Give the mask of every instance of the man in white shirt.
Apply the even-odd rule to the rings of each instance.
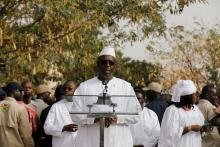
[[[141,145],[144,147],[155,147],[159,139],[160,131],[160,124],[157,116],[155,112],[145,107],[144,108],[145,96],[144,91],[140,88],[139,87],[135,87],[134,89],[136,96],[138,99],[142,108],[142,110],[140,114],[140,119],[138,122],[138,123],[131,125],[130,126],[135,147],[139,145],[139,146]]]
[[[79,88],[77,88],[75,95],[100,95],[107,86],[107,93],[111,95],[132,95],[135,97],[129,97],[126,102],[125,98],[118,97],[114,99],[118,106],[117,108],[124,112],[136,108],[138,112],[142,110],[136,97],[133,89],[130,83],[118,78],[114,77],[113,74],[116,67],[116,58],[114,48],[104,48],[100,54],[97,61],[98,76],[88,80],[80,84]],[[104,139],[104,147],[133,147],[133,142],[129,126],[129,124],[135,124],[138,120],[138,116],[117,115],[116,117],[105,118]],[[100,137],[100,123],[98,118],[89,118],[85,116],[73,117],[80,125],[77,133],[76,142],[76,147],[99,147],[100,141],[99,143]],[[74,98],[75,104],[77,104],[79,110],[83,111],[87,111],[88,109],[86,106],[89,104],[93,104],[97,102],[97,96],[91,97],[78,97]]]
[[[46,120],[44,126],[45,133],[52,136],[52,146],[55,147],[75,147],[75,143],[76,133],[78,126],[75,124],[74,123],[71,118],[69,112],[72,106],[72,99],[69,99],[69,97],[72,97],[76,88],[77,88],[77,84],[73,81],[68,81],[68,82],[64,84],[65,98],[52,105],[52,106],[49,112]]]

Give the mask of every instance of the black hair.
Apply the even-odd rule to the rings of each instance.
[[[72,80],[68,80],[62,85],[64,86],[69,83],[71,83],[72,85],[72,83],[76,85],[77,88],[79,85],[76,81]]]
[[[188,108],[191,108],[189,109],[193,108],[193,102],[192,98],[193,94],[188,95],[182,96],[180,98],[180,102],[172,102],[168,105],[170,105],[174,104],[176,107],[181,108],[185,106]]]
[[[145,98],[145,93],[141,87],[134,87],[135,94],[136,93],[141,93]]]
[[[200,95],[200,96],[202,99],[206,99],[206,95],[212,91],[212,89],[216,89],[215,88],[214,84],[211,84],[204,86]]]
[[[61,97],[64,93],[64,86],[63,85],[59,85],[56,87],[55,94],[54,92],[55,97]]]

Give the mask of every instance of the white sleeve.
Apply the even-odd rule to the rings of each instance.
[[[152,120],[153,118],[154,123],[151,129],[151,132],[149,138],[149,144],[148,142],[149,146],[154,147],[155,147],[158,142],[160,134],[160,125],[157,115],[154,113],[150,114],[152,115]]]
[[[172,105],[171,106],[167,108],[164,114],[163,119],[161,125],[161,129],[160,136],[159,140],[158,147],[173,147],[176,141],[180,141],[178,140],[181,139],[183,130],[183,127],[180,127],[179,124],[179,115],[178,108]]]
[[[62,136],[62,130],[64,125],[63,124],[59,124],[57,120],[56,111],[56,104],[54,104],[51,108],[46,119],[44,126],[45,133],[49,135],[56,136]]]

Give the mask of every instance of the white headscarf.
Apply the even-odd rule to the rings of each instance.
[[[178,80],[176,84],[172,86],[174,87],[171,88],[171,94],[172,96],[171,101],[176,102],[180,102],[180,97],[183,96],[192,94],[196,92],[197,90],[197,89],[194,83],[190,80]]]

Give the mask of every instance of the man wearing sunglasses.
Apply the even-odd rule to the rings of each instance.
[[[91,96],[96,95],[103,94],[105,90],[105,92],[110,95],[135,95],[134,91],[131,84],[121,79],[117,78],[113,75],[117,65],[115,53],[114,48],[107,47],[102,50],[99,56],[97,62],[97,71],[98,75],[95,77],[84,82],[80,84],[75,93],[75,95],[90,95],[91,97],[80,97],[73,98],[78,109],[84,112],[88,109],[87,104],[93,104],[97,102],[97,96]],[[130,130],[128,125],[132,124],[137,122],[137,116],[125,116],[127,115],[120,116],[116,115],[118,116],[105,118],[104,139],[104,147],[133,147],[133,142]],[[99,141],[100,137],[100,122],[99,118],[89,118],[85,116],[71,117],[80,125],[77,133],[76,142],[76,147],[99,147],[100,143]],[[120,97],[116,97],[114,102],[121,105],[117,107],[117,108],[123,111],[127,111],[127,101],[133,101],[130,103],[132,106],[128,108],[136,108],[141,111],[140,105],[136,97],[131,97],[127,100]],[[100,108],[99,111],[105,111],[104,109]]]

